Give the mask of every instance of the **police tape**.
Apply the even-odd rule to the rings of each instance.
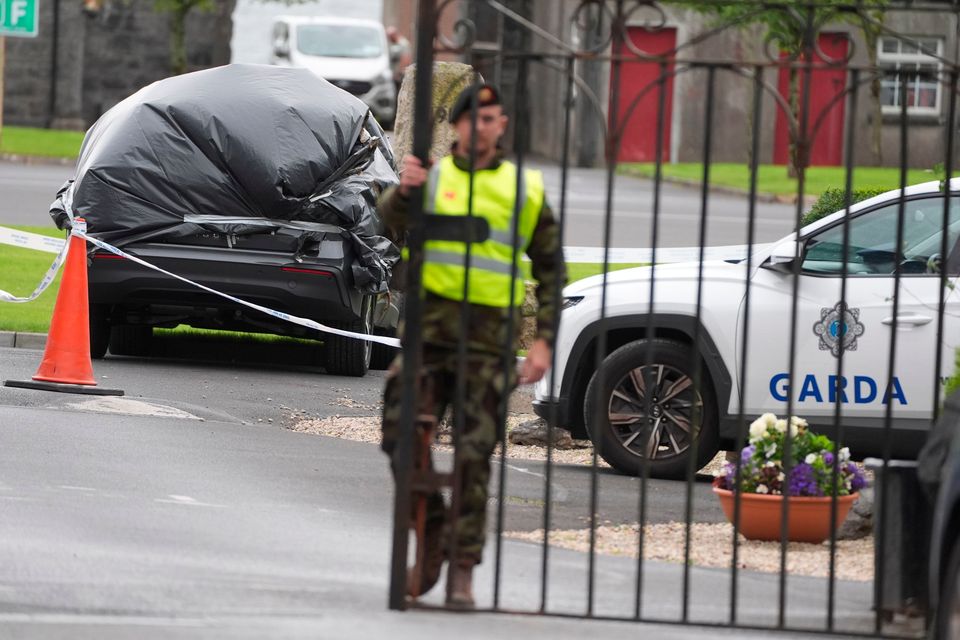
[[[240,299],[175,274],[143,260],[116,247],[86,234],[85,222],[74,218],[72,234],[104,250],[183,282],[246,307],[251,308],[276,318],[325,333],[373,342],[399,348],[402,343],[396,338],[353,332],[330,327],[309,319],[278,311]],[[0,289],[0,301],[21,303],[33,300],[49,286],[66,257],[69,244],[61,241],[63,245],[53,263],[41,282],[31,296],[24,298],[18,298]],[[37,248],[44,243],[28,238],[17,238],[17,246],[25,246],[29,248]],[[22,234],[32,236],[38,234]]]
[[[322,332],[379,343],[387,346],[400,347],[400,341],[395,338],[353,332],[326,326],[315,321],[267,308],[218,291],[158,267],[107,243],[87,235],[85,223],[76,218],[72,233],[97,247],[195,287],[274,317]],[[61,239],[0,227],[0,243],[58,254],[33,293],[26,297],[17,297],[0,289],[0,302],[25,303],[36,299],[53,281],[56,274],[66,257],[69,244]],[[564,247],[565,259],[570,262],[602,262],[606,260],[609,264],[651,262],[654,256],[653,249],[640,249],[581,247]],[[699,248],[657,248],[656,255],[658,262],[678,262],[698,260],[701,253]],[[750,248],[744,245],[723,247],[706,247],[703,253],[705,259],[744,257]]]
[[[0,289],[0,302],[25,303],[33,301],[46,290],[53,281],[67,255],[69,244],[62,239],[9,229],[0,226],[0,244],[5,244],[48,252],[57,253],[56,257],[33,292],[28,297],[19,297]]]

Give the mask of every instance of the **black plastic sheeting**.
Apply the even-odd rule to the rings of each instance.
[[[398,182],[393,154],[380,126],[360,100],[306,70],[262,65],[235,64],[164,79],[151,84],[110,109],[86,133],[74,178],[63,186],[49,212],[61,229],[68,228],[72,217],[85,217],[90,235],[117,246],[148,240],[173,239],[209,232],[243,235],[278,228],[293,228],[310,237],[339,232],[357,255],[353,286],[368,292],[385,291],[400,250],[386,236],[374,204],[383,189]]]

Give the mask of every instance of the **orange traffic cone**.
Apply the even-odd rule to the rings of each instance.
[[[42,361],[32,381],[4,381],[6,386],[101,395],[124,395],[122,390],[98,388],[94,379],[90,351],[86,242],[78,236],[71,235],[60,287],[55,305]],[[79,217],[75,222],[84,223]]]

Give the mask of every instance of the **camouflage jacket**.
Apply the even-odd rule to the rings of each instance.
[[[512,342],[515,349],[522,329],[519,303],[513,310],[466,303],[441,297],[428,292],[425,296],[423,315],[423,342],[441,346],[456,346],[461,335],[468,335],[468,349],[500,354],[508,343],[507,331],[513,326]],[[566,282],[566,268],[563,258],[559,226],[545,199],[539,219],[526,252],[531,262],[531,274],[536,281],[537,317],[537,337],[545,340],[552,348],[555,341],[560,291]],[[391,188],[382,195],[378,204],[378,209],[393,238],[402,239],[407,231],[409,199],[401,195],[398,188]],[[467,159],[454,156],[455,164],[462,170],[468,170]],[[499,156],[490,168],[495,169],[502,160]]]

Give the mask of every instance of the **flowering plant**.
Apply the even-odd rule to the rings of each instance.
[[[795,416],[788,421],[768,412],[753,422],[749,429],[749,444],[741,450],[739,491],[750,493],[795,496],[819,496],[848,495],[858,492],[866,483],[863,473],[850,459],[849,449],[844,447],[837,452],[834,444],[828,437],[810,432],[806,421]],[[737,489],[737,465],[728,462],[717,481],[717,487],[733,491]],[[791,472],[787,483],[784,460],[785,446],[788,432],[791,439]],[[834,465],[838,468],[834,485]]]

